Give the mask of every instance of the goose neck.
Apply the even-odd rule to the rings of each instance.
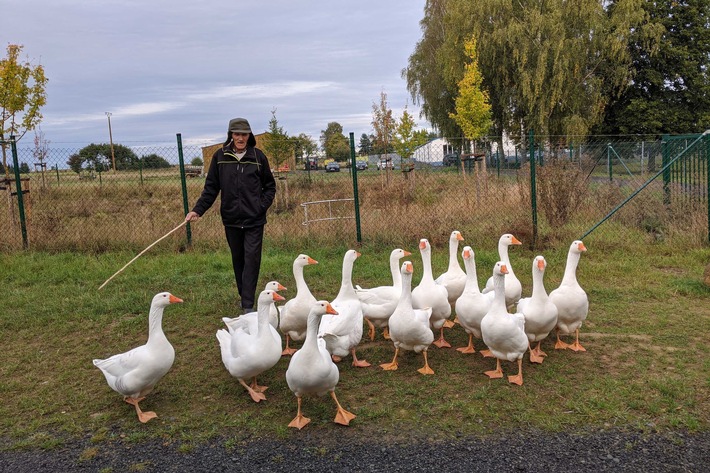
[[[148,344],[158,343],[164,341],[168,341],[162,329],[162,320],[164,309],[164,307],[151,307],[149,318],[149,327]]]
[[[505,300],[505,275],[501,274],[494,274],[494,298],[492,304],[496,306],[496,308],[501,309],[507,313],[507,310]]]
[[[570,252],[567,259],[565,270],[562,283],[567,284],[576,282],[576,271],[580,257],[580,254],[572,252]]]
[[[477,279],[477,272],[475,263],[472,259],[464,260],[466,271],[467,276],[465,286],[465,290],[469,291],[473,291],[475,293],[480,293],[480,291]]]

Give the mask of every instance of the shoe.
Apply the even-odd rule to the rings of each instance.
[[[246,313],[254,312],[254,309],[250,307],[248,308],[244,307],[246,308],[241,309],[243,310],[243,314],[248,314]]]

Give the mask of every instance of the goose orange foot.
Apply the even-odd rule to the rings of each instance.
[[[310,423],[310,418],[308,418],[302,415],[303,414],[298,414],[288,425],[288,427],[294,427],[300,430],[304,427],[309,423]]]
[[[353,359],[352,366],[356,367],[360,367],[362,368],[371,366],[371,364],[365,360],[360,360],[357,358],[355,349],[351,350],[351,352]]]
[[[395,351],[394,357],[391,363],[385,363],[380,365],[381,368],[385,370],[397,370],[398,368],[397,358],[398,356],[399,348],[396,348]]]
[[[437,340],[432,343],[439,348],[449,348],[452,346],[445,340],[443,332],[444,327],[443,326],[440,330],[440,336]]]
[[[544,360],[544,357],[539,355],[535,350],[531,350],[530,353],[530,361],[531,363],[535,363],[542,364]]]
[[[342,407],[338,401],[334,391],[330,392],[332,399],[336,402],[337,410],[334,422],[343,425],[349,425],[350,421],[356,418],[357,416],[347,411]]]
[[[515,384],[521,386],[523,385],[522,362],[522,357],[517,360],[518,368],[518,372],[516,375],[512,376],[508,376],[508,379],[510,383]]]
[[[255,391],[257,390],[252,389],[252,387],[245,383],[243,380],[239,379],[239,383],[245,388],[246,388],[248,393],[254,402],[259,402],[266,399],[265,395],[261,392]]]
[[[483,349],[485,350],[481,350],[480,353],[483,357],[495,357],[489,349]]]
[[[374,341],[375,337],[375,327],[369,319],[365,319],[365,321],[368,325],[368,335],[371,341]]]
[[[142,411],[139,406],[138,403],[144,399],[143,397],[138,399],[134,398],[126,397],[124,401],[134,406],[139,420],[142,423],[146,423],[151,420],[158,417],[156,413],[152,411]]]
[[[456,350],[462,353],[467,354],[475,353],[476,352],[473,344],[473,335],[469,333],[469,341],[467,346],[458,348]]]
[[[268,386],[257,385],[256,379],[255,377],[251,384],[251,388],[255,391],[261,393],[265,392],[268,388]]]
[[[423,354],[425,363],[424,367],[421,368],[417,370],[420,373],[424,375],[432,375],[436,373],[430,368],[428,364],[428,360],[427,351],[423,351]]]
[[[523,379],[521,374],[519,374],[512,376],[508,376],[508,379],[510,383],[515,384],[520,386],[523,385]]]
[[[503,373],[501,367],[500,361],[501,360],[497,359],[496,369],[494,370],[484,372],[485,375],[492,379],[496,379],[501,378],[503,377]]]
[[[454,321],[448,320],[447,319],[444,323],[443,327],[446,328],[451,328],[455,326]]]

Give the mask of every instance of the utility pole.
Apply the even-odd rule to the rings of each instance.
[[[111,120],[110,121],[111,116],[111,112],[105,112],[106,115],[108,119],[108,124],[110,141],[111,151],[112,164],[112,168],[114,172],[116,171],[115,158],[113,143],[112,139]]]

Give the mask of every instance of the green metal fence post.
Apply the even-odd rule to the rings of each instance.
[[[15,135],[10,136],[11,149],[13,160],[14,170],[16,189],[16,193],[18,201],[18,209],[21,227],[21,230],[23,242],[23,248],[28,250],[28,239],[24,206],[24,201],[20,175],[20,171],[18,159],[18,155],[16,146]]]
[[[537,239],[538,230],[537,213],[536,190],[536,169],[535,160],[534,131],[530,130],[529,135],[530,165],[531,198],[533,233],[533,238],[532,247],[535,248]]]
[[[179,161],[180,177],[181,181],[184,216],[186,216],[189,212],[189,207],[184,162],[182,142],[181,137],[181,133],[176,133],[177,141]],[[188,246],[192,246],[191,227],[190,223],[187,223],[186,227],[187,243]]]
[[[612,165],[611,158],[611,152],[610,154],[611,144],[607,142],[607,161],[608,171],[609,181],[611,182],[613,179]]]
[[[357,243],[362,243],[361,227],[360,220],[359,197],[358,191],[357,172],[354,138],[354,133],[350,131],[349,136],[350,144],[351,164],[353,185],[354,203],[356,226]]]
[[[663,171],[662,175],[663,183],[664,205],[669,206],[671,201],[670,188],[671,171],[667,165],[670,160],[670,152],[671,154],[669,135],[663,135],[661,144],[662,150],[662,167]]]
[[[60,180],[58,166],[58,164],[55,164],[55,169],[57,181],[57,182],[59,186]]]
[[[710,139],[705,134],[703,138],[706,146],[704,147],[705,153],[705,171],[706,193],[707,204],[708,230],[708,241],[710,244]]]

